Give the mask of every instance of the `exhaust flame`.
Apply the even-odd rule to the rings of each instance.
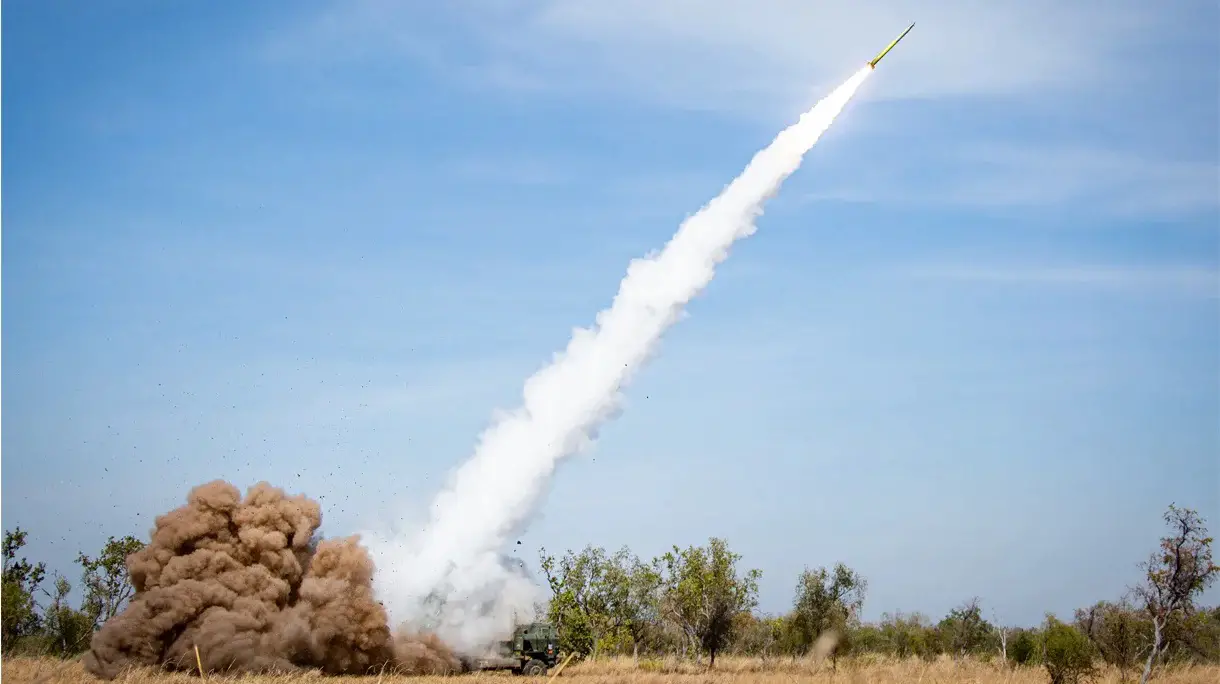
[[[527,577],[507,566],[497,552],[531,516],[560,461],[591,444],[597,428],[619,409],[619,392],[654,350],[662,333],[676,321],[684,305],[708,284],[734,242],[755,232],[754,222],[766,200],[774,195],[873,70],[865,66],[757,153],[745,170],[703,209],[686,220],[660,254],[632,261],[611,306],[598,314],[596,329],[576,329],[566,350],[524,383],[524,406],[504,416],[483,433],[473,456],[463,464],[433,502],[431,522],[418,539],[364,534],[378,567],[378,592],[395,618],[435,631],[449,643],[471,652],[509,634],[515,617],[528,620],[539,591]]]

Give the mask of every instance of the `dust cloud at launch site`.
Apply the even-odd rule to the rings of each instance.
[[[319,539],[314,536],[321,523],[320,504],[302,495],[291,496],[264,482],[251,487],[244,498],[233,484],[217,480],[191,489],[186,504],[158,517],[148,545],[128,558],[128,568],[136,594],[123,612],[104,623],[83,659],[87,671],[109,680],[131,665],[156,665],[189,671],[201,664],[204,671],[286,672],[316,668],[328,674],[356,674],[383,669],[412,673],[446,674],[460,671],[462,665],[453,651],[432,635],[391,634],[384,609],[375,598],[372,587],[373,563],[357,538]]]
[[[591,444],[598,428],[618,410],[620,391],[655,350],[663,333],[679,319],[683,306],[704,289],[734,242],[755,232],[754,219],[873,71],[871,64],[861,69],[758,152],[741,174],[699,212],[688,218],[661,252],[632,262],[611,306],[597,315],[595,329],[577,329],[566,350],[525,382],[523,406],[498,418],[480,437],[476,450],[434,499],[430,518],[419,535],[370,531],[343,539],[316,539],[322,512],[316,502],[260,482],[243,497],[235,486],[219,480],[191,489],[187,504],[157,518],[149,546],[127,559],[136,594],[129,605],[95,634],[84,662],[89,672],[111,679],[128,665],[148,664],[187,669],[195,666],[196,646],[205,671],[288,671],[315,668],[329,674],[379,672],[443,673],[463,671],[464,655],[479,655],[511,633],[515,620],[532,616],[542,588],[501,553],[512,535],[526,526],[561,461]]]

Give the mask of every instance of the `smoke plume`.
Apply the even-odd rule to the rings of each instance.
[[[755,232],[754,222],[766,200],[773,196],[872,71],[866,66],[805,114],[752,159],[745,171],[699,212],[687,219],[661,252],[632,262],[611,306],[597,315],[595,329],[576,329],[567,349],[525,382],[523,407],[503,416],[482,434],[473,456],[460,467],[434,501],[431,520],[420,536],[366,534],[379,567],[378,590],[395,618],[434,627],[443,638],[461,648],[474,649],[506,635],[515,617],[530,613],[537,589],[503,564],[497,552],[531,516],[560,461],[592,443],[597,427],[619,410],[619,392],[654,351],[662,333],[678,319],[684,305],[707,285],[732,243]]]
[[[320,505],[302,495],[292,496],[264,482],[251,486],[243,500],[236,486],[218,480],[191,489],[186,504],[157,518],[149,544],[126,560],[135,595],[124,611],[104,623],[83,659],[87,671],[110,680],[130,665],[156,665],[179,670],[196,669],[196,647],[204,671],[289,672],[314,669],[327,674],[353,674],[384,671],[442,674],[461,671],[460,659],[435,636],[392,635],[385,610],[372,593],[373,562],[357,537],[321,540],[314,536],[321,523]]]

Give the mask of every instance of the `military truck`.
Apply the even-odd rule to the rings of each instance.
[[[557,642],[557,631],[552,624],[541,622],[535,622],[517,626],[513,634],[513,638],[499,643],[499,653],[494,656],[472,659],[471,668],[479,670],[511,670],[514,674],[525,675],[542,675],[556,665],[558,659]]]

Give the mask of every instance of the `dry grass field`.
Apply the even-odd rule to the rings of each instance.
[[[839,663],[837,670],[825,663],[737,658],[721,658],[714,672],[708,672],[691,664],[674,661],[645,661],[637,668],[630,658],[578,663],[565,668],[559,679],[590,684],[608,684],[614,682],[641,684],[683,683],[734,684],[757,682],[764,684],[934,684],[1032,684],[1049,682],[1043,668],[1003,669],[995,665],[978,662],[955,663],[946,658],[932,663],[919,661],[870,658]],[[444,677],[406,676],[386,674],[368,677],[326,677],[312,673],[274,676],[235,675],[206,677],[210,681],[237,682],[244,684],[292,684],[310,682],[337,684],[410,682],[417,684],[452,682],[457,679],[503,681],[546,681],[549,677],[516,677],[508,673],[479,673]],[[5,683],[29,683],[50,684],[101,681],[88,674],[78,662],[36,658],[13,658],[3,660],[2,678]],[[1186,667],[1159,672],[1152,681],[1162,684],[1215,684],[1220,681],[1220,666]],[[185,684],[199,681],[198,676],[166,673],[150,669],[128,672],[113,681],[131,684]],[[1117,684],[1123,680],[1117,671],[1103,670],[1095,681],[1101,684]]]

